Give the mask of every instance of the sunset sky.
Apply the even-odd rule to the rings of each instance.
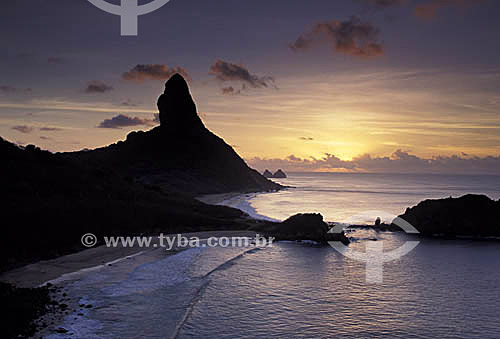
[[[32,143],[52,151],[68,151],[102,146],[124,139],[131,130],[147,130],[155,125],[156,101],[170,75],[178,71],[187,76],[201,116],[208,128],[234,146],[236,151],[258,169],[316,170],[378,172],[500,173],[500,2],[495,0],[331,0],[285,1],[173,0],[157,11],[139,18],[139,36],[120,37],[120,19],[97,8],[85,0],[2,0],[0,4],[0,136],[22,145]]]

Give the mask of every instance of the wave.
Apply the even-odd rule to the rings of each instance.
[[[171,337],[173,339],[178,337],[183,327],[189,319],[196,305],[202,297],[210,282],[209,277],[216,272],[230,267],[238,260],[245,256],[245,255],[254,253],[262,249],[255,246],[255,248],[248,249],[230,258],[223,262],[200,278],[203,282],[198,289],[191,300],[181,320],[177,325]]]
[[[88,268],[83,269],[73,272],[64,274],[56,278],[45,282],[38,286],[41,287],[45,286],[50,283],[54,285],[63,282],[70,280],[74,280],[75,279],[91,272],[99,270],[106,267],[120,262],[140,255],[144,253],[144,251],[140,251],[140,252],[130,255],[108,262],[95,266]]]
[[[256,209],[251,205],[250,200],[257,196],[259,194],[265,194],[263,193],[255,193],[253,194],[243,194],[235,196],[223,201],[218,204],[219,205],[235,208],[240,210],[244,212],[250,216],[255,219],[276,222],[280,222],[280,220],[263,215],[258,213]]]
[[[69,331],[66,333],[53,333],[43,337],[46,339],[64,339],[69,337],[67,333],[71,333],[71,337],[77,338],[96,339],[104,339],[104,337],[95,333],[103,328],[102,322],[89,318],[90,309],[84,308],[66,315],[60,327],[64,328]],[[79,304],[89,304],[96,305],[98,301],[84,297],[79,300]],[[79,321],[75,321],[76,318]]]
[[[147,292],[155,290],[163,287],[170,286],[184,282],[190,279],[187,269],[201,252],[202,248],[191,248],[182,251],[174,255],[167,256],[166,258],[150,263],[144,264],[136,268],[129,274],[128,278],[115,285],[103,289],[103,292],[109,296],[114,297]]]

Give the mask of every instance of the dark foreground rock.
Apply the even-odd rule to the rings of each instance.
[[[0,282],[0,303],[3,309],[2,321],[0,323],[0,332],[3,338],[23,338],[31,336],[40,328],[34,322],[49,310],[49,305],[51,301],[48,287],[28,289],[30,288],[17,288],[9,284]]]
[[[312,240],[325,245],[328,241],[340,241],[347,245],[350,242],[343,232],[338,234],[328,233],[330,227],[323,220],[323,216],[320,214],[297,214],[280,223],[270,223],[258,225],[253,227],[252,230],[262,232],[267,235],[275,237],[278,240],[290,240],[294,241],[303,240]]]
[[[48,259],[85,249],[80,240],[83,234],[92,233],[98,237],[118,235],[124,236],[147,232],[165,232],[169,233],[203,231],[223,229],[246,229],[249,224],[242,211],[228,207],[207,205],[187,196],[163,190],[157,186],[141,184],[129,178],[124,177],[107,168],[71,160],[59,154],[55,154],[32,147],[22,149],[0,138],[0,157],[4,161],[0,169],[0,184],[2,191],[0,202],[2,209],[2,234],[4,241],[0,249],[0,271],[11,269],[35,261]]]
[[[423,235],[462,236],[481,237],[500,236],[500,201],[495,201],[483,195],[474,195],[470,194],[457,198],[450,198],[434,200],[427,200],[420,202],[417,206],[407,209],[405,213],[399,216],[411,224]]]

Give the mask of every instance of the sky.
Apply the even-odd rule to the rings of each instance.
[[[138,36],[120,36],[120,17],[101,11],[86,0],[2,0],[0,6],[0,136],[19,145],[33,144],[55,152],[101,147],[122,140],[132,130],[148,130],[158,124],[156,102],[169,76],[178,72],[187,78],[200,115],[207,127],[226,141],[252,166],[260,170],[282,168],[289,171],[310,171],[487,174],[500,174],[500,2],[495,0],[322,0],[297,1],[172,0],[155,12],[139,17]],[[107,1],[119,5],[120,0]]]

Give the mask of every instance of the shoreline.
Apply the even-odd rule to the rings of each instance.
[[[37,262],[20,268],[5,272],[0,275],[0,281],[11,284],[18,288],[30,288],[34,289],[42,287],[49,290],[50,302],[46,305],[47,309],[46,313],[32,322],[37,329],[31,338],[38,338],[53,335],[73,335],[66,325],[69,315],[72,321],[85,320],[95,306],[92,301],[86,299],[72,291],[70,286],[74,283],[86,278],[90,274],[99,272],[115,265],[126,265],[128,271],[131,272],[142,265],[161,260],[192,248],[188,246],[180,248],[176,245],[169,250],[161,247],[153,247],[159,242],[157,236],[149,235],[154,239],[148,248],[142,248],[135,246],[127,248],[122,246],[114,247],[108,247],[104,245],[63,256],[50,260]],[[195,237],[200,238],[200,244],[206,243],[207,239],[211,237],[247,237],[252,239],[258,232],[248,231],[216,231],[169,234],[168,237],[175,237],[180,234],[186,238]]]
[[[70,280],[69,275],[82,274],[104,268],[118,262],[125,260],[143,256],[154,251],[160,250],[168,254],[173,254],[185,249],[175,247],[168,251],[163,248],[153,247],[158,243],[157,234],[155,235],[150,235],[153,239],[149,248],[146,248],[135,245],[131,247],[109,247],[103,245],[53,259],[34,263],[12,270],[0,274],[0,281],[10,283],[17,287],[34,288],[42,286],[48,283],[55,283],[65,276]],[[168,234],[167,237],[174,237],[180,234],[186,237],[197,237],[202,241],[212,237],[251,237],[255,236],[256,232],[243,230],[229,230],[225,231],[212,231]]]
[[[206,204],[224,206],[234,208],[239,210],[245,213],[252,219],[264,221],[275,222],[280,222],[285,221],[257,213],[256,209],[250,205],[249,200],[260,194],[271,193],[276,193],[274,192],[230,192],[232,193],[214,194],[204,195],[194,198]]]

